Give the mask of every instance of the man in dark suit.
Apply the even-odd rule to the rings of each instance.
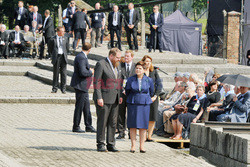
[[[45,18],[42,28],[39,29],[41,34],[42,33],[43,33],[44,39],[41,44],[40,47],[41,48],[40,53],[39,59],[45,58],[44,57],[44,52],[45,44],[48,44],[49,40],[55,35],[54,29],[54,25],[53,20],[50,16],[50,12],[51,11],[47,10],[45,12]],[[46,56],[46,53],[45,54]]]
[[[125,62],[120,63],[121,72],[123,83],[123,87],[125,87],[127,79],[132,76],[135,75],[135,63],[132,62],[134,55],[133,51],[129,50],[128,49],[125,53]],[[126,109],[127,105],[126,100],[127,99],[125,94],[125,90],[123,89],[121,96],[123,98],[123,102],[119,105],[119,110],[117,127],[118,129],[119,135],[117,138],[117,139],[121,139],[125,138],[126,122]]]
[[[127,13],[125,15],[125,20],[124,18],[126,32],[127,36],[127,40],[129,45],[129,49],[132,50],[133,50],[132,44],[131,41],[131,34],[133,37],[133,39],[136,53],[138,50],[138,45],[137,36],[137,32],[139,20],[139,13],[138,11],[134,9],[134,5],[133,3],[129,3],[128,5],[128,9],[129,9]]]
[[[12,51],[13,55],[15,51],[14,50],[15,47],[19,48],[18,49],[18,57],[21,57],[22,55],[22,51],[24,50],[25,46],[25,42],[24,37],[22,33],[20,33],[20,28],[17,24],[15,27],[15,31],[10,33],[9,38],[9,46]]]
[[[160,12],[159,14],[159,8],[156,4],[153,8],[153,12],[150,16],[149,19],[150,31],[151,29],[150,42],[149,51],[150,53],[152,49],[155,45],[155,42],[156,40],[159,48],[160,53],[162,53],[162,49],[161,36],[162,26],[164,22],[163,20],[163,16]]]
[[[6,60],[8,57],[8,35],[6,31],[5,33],[6,27],[4,24],[0,24],[0,57],[1,57],[3,56]]]
[[[19,1],[18,3],[18,7],[15,11],[14,15],[15,21],[15,25],[19,25],[22,30],[24,28],[24,24],[25,25],[27,24],[28,14],[28,10],[22,6],[24,6],[24,5],[23,1]]]
[[[34,21],[34,19],[37,23],[37,25],[42,24],[43,24],[42,16],[39,12],[38,14],[38,7],[36,6],[33,7],[33,12],[29,14],[28,21],[29,28],[30,27],[32,27],[32,21]]]
[[[109,56],[105,59],[100,60],[95,66],[94,81],[94,90],[93,99],[95,103],[97,115],[97,151],[104,152],[108,151],[115,152],[119,151],[115,147],[115,133],[117,121],[119,103],[123,102],[121,97],[120,99],[121,88],[122,82],[121,77],[121,73],[119,69],[119,63],[121,56],[121,51],[117,48],[112,48],[109,53]],[[107,127],[107,151],[105,145],[105,130]]]
[[[90,68],[88,61],[87,55],[90,53],[91,48],[91,44],[89,43],[84,43],[82,47],[82,52],[79,53],[76,57],[74,61],[74,71],[70,85],[75,89],[76,97],[75,111],[74,112],[73,127],[72,131],[75,132],[80,133],[84,133],[85,131],[81,130],[80,125],[82,113],[84,113],[84,120],[86,128],[85,128],[86,132],[96,132],[94,128],[92,126],[92,119],[90,109],[88,90],[92,81],[92,76],[94,72],[94,70]]]
[[[122,52],[121,43],[121,38],[122,22],[122,18],[123,20],[122,12],[121,14],[118,10],[119,8],[116,4],[113,8],[113,12],[110,12],[108,18],[108,29],[110,32],[111,44],[111,48],[114,48],[114,34],[115,32],[117,37],[118,43],[118,47]]]
[[[66,79],[67,73],[66,66],[68,61],[67,58],[67,48],[69,45],[67,41],[64,36],[65,31],[64,27],[57,27],[57,35],[50,39],[50,40],[48,44],[48,50],[52,56],[53,72],[53,86],[51,94],[52,93],[56,93],[59,87],[58,78],[59,80],[59,72],[60,70],[61,80],[61,84],[60,86],[62,93],[66,94]]]
[[[73,44],[73,48],[75,51],[76,47],[76,46],[78,39],[81,39],[82,41],[82,46],[84,45],[86,37],[86,29],[87,27],[86,22],[91,30],[91,26],[90,23],[86,14],[80,10],[78,9],[80,8],[76,8],[76,12],[73,16],[72,23],[72,28],[74,31],[75,38]]]
[[[68,30],[71,31],[72,31],[73,27],[72,29],[72,22],[73,16],[76,11],[75,1],[73,0],[71,0],[70,5],[71,5],[67,10],[66,14],[66,18],[70,19],[68,21]]]

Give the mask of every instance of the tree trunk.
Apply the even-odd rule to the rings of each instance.
[[[180,3],[181,2],[178,1],[174,2],[174,6],[173,11],[174,13],[178,8]]]

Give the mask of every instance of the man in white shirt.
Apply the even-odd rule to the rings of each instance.
[[[14,48],[18,48],[18,52],[17,56],[20,57],[22,56],[22,51],[24,50],[25,46],[24,41],[25,43],[24,37],[22,33],[20,33],[20,28],[17,24],[15,27],[15,31],[10,33],[9,38],[9,44],[10,42],[9,46],[12,51],[12,55],[13,54],[15,53]]]
[[[116,4],[113,8],[113,12],[110,12],[108,18],[108,28],[110,32],[111,44],[111,48],[114,48],[114,34],[115,32],[117,37],[118,43],[118,47],[122,52],[121,44],[121,40],[122,18],[123,20],[122,14],[117,10],[119,9],[117,5]]]
[[[61,83],[60,88],[63,94],[64,93],[65,95],[66,91],[66,84],[67,70],[66,68],[68,60],[67,57],[67,50],[69,45],[67,41],[64,36],[65,31],[64,27],[58,27],[57,30],[57,35],[50,39],[49,43],[48,44],[48,50],[52,56],[53,72],[53,85],[51,94],[52,93],[56,93],[59,87],[59,81],[58,83],[59,77],[59,73],[60,71],[61,79]]]

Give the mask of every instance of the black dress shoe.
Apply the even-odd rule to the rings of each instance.
[[[120,135],[120,134],[115,138],[118,139],[125,139],[125,135]]]
[[[148,52],[150,53],[152,50],[150,48]]]
[[[66,90],[62,90],[60,91],[64,94],[66,94]]]
[[[96,133],[96,132],[95,128],[91,126],[92,127],[87,127],[85,128],[86,132]]]
[[[79,133],[85,133],[85,131],[79,128],[80,129],[72,129],[72,132]]]
[[[103,146],[99,146],[98,148],[97,146],[97,151],[100,152],[107,152],[107,149]]]
[[[130,150],[131,153],[135,153],[135,150]]]
[[[146,151],[144,150],[140,150],[140,153],[146,153]]]
[[[110,147],[107,147],[107,150],[111,152],[119,152],[118,148],[117,150],[114,146]]]
[[[153,142],[153,140],[151,139],[146,139],[146,142]]]
[[[51,93],[57,93],[57,90],[52,90]]]
[[[163,51],[161,50],[158,52],[163,53]]]

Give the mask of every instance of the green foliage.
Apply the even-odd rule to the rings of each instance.
[[[207,8],[207,0],[193,0],[192,8],[193,8],[195,12],[196,10],[196,14],[201,14],[201,11],[206,8]]]

